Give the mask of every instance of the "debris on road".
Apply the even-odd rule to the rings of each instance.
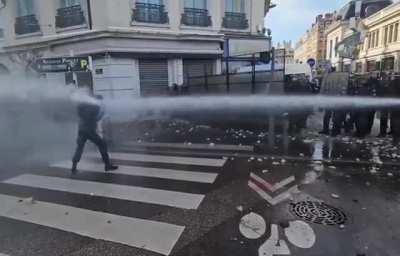
[[[338,195],[333,193],[332,192],[331,197],[335,199],[339,199],[341,197]]]

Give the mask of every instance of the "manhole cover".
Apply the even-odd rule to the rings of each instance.
[[[336,208],[321,202],[305,201],[300,202],[291,204],[290,210],[297,216],[302,219],[307,221],[319,224],[328,225],[341,225],[346,223],[347,218],[344,212]]]

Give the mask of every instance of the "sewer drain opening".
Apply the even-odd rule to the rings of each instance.
[[[300,202],[291,204],[290,209],[293,214],[306,221],[312,222],[318,224],[333,226],[336,225],[342,225],[346,223],[347,217],[345,213],[339,209],[321,202],[305,201]]]

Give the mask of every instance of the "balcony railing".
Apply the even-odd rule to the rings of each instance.
[[[211,26],[212,22],[211,20],[211,16],[209,16],[208,10],[204,9],[190,8],[185,8],[183,13],[182,16],[181,23],[185,25],[192,26],[206,27]]]
[[[164,5],[151,4],[141,3],[136,3],[136,7],[133,11],[133,21],[139,22],[150,23],[165,24],[169,22],[168,15],[168,14],[165,10],[165,9]]]
[[[241,30],[246,29],[249,27],[249,23],[245,13],[237,13],[231,12],[227,12],[226,11],[225,16],[223,19],[223,24],[222,24],[224,28],[233,29],[239,29]]]
[[[56,22],[56,27],[59,28],[64,28],[81,25],[85,23],[85,16],[83,11],[80,5],[74,5],[76,6],[72,6],[58,9],[57,11]]]
[[[26,16],[21,16],[16,18],[15,25],[15,32],[17,35],[21,35],[26,34],[38,32],[40,31],[40,26],[38,21],[35,15],[28,15]]]

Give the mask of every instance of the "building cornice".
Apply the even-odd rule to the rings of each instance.
[[[400,15],[400,2],[393,4],[383,9],[369,17],[363,20],[364,25],[368,27],[371,27],[376,25],[380,23],[390,19],[396,16]]]
[[[211,37],[210,34],[180,33],[161,33],[158,31],[123,30],[110,28],[106,30],[95,30],[73,33],[64,35],[60,35],[44,37],[34,42],[21,43],[21,44],[4,45],[3,49],[7,52],[14,52],[45,48],[77,42],[108,38],[140,39],[156,40],[187,41],[221,42],[224,42],[224,34],[213,34]]]

